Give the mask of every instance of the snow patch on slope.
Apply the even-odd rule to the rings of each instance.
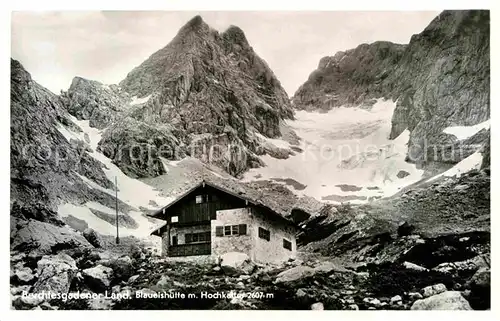
[[[292,179],[306,186],[303,190],[290,189],[300,196],[305,195],[333,203],[340,203],[336,199],[345,197],[354,203],[363,203],[372,198],[386,197],[397,193],[402,187],[420,181],[424,170],[418,170],[416,166],[405,161],[408,141],[410,132],[406,130],[394,140],[388,140],[391,128],[391,119],[396,103],[390,100],[378,99],[376,104],[370,110],[359,108],[336,108],[327,113],[296,111],[295,120],[286,122],[301,139],[300,148],[304,151],[283,159],[277,159],[268,155],[260,156],[267,166],[250,170],[243,176],[243,181],[250,181],[277,178],[283,180]],[[341,191],[340,184],[352,185],[362,190],[356,191]],[[402,170],[410,174],[403,178],[398,178],[397,174]]]
[[[137,105],[145,103],[151,98],[151,95],[148,95],[148,96],[141,98],[136,97],[138,96],[133,96],[132,98],[132,102],[131,100],[130,105]]]
[[[71,139],[77,139],[88,142],[93,151],[87,153],[105,165],[103,170],[108,179],[114,183],[117,177],[118,198],[123,202],[138,210],[118,214],[129,216],[135,220],[139,227],[135,229],[122,227],[120,229],[120,235],[133,235],[137,237],[148,237],[151,231],[153,231],[163,224],[163,221],[145,216],[140,210],[142,208],[146,210],[154,210],[159,209],[157,205],[162,206],[171,202],[174,198],[161,196],[159,191],[148,185],[138,180],[131,178],[126,175],[108,158],[96,150],[103,131],[89,126],[89,120],[79,120],[74,117],[70,119],[84,131],[79,133],[71,131],[61,125],[57,128],[68,141]],[[93,208],[109,214],[115,215],[114,210],[95,202],[91,202],[81,206],[70,204],[63,204],[58,208],[58,212],[62,217],[66,217],[70,215],[87,222],[90,227],[103,234],[115,235],[115,228],[109,229],[109,223],[99,218],[92,213],[89,208]],[[115,191],[103,187],[84,176],[77,174],[88,186],[106,193],[114,197]]]
[[[290,149],[290,145],[288,142],[281,139],[275,139],[266,137],[259,133],[255,133],[256,136],[265,144],[269,144],[274,146],[278,148],[286,149]]]
[[[455,176],[460,177],[464,173],[468,172],[475,169],[480,169],[482,164],[483,156],[480,151],[476,151],[476,152],[461,161],[448,170],[427,180],[427,182],[433,181],[440,177],[451,177]]]
[[[473,136],[477,133],[483,129],[489,129],[490,127],[490,120],[471,126],[456,126],[448,127],[443,130],[444,133],[448,134],[453,135],[459,140],[463,140]]]

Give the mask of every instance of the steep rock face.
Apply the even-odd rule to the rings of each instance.
[[[33,81],[30,75],[18,61],[11,60],[11,195],[11,246],[20,246],[25,249],[38,247],[46,252],[50,248],[56,248],[63,243],[69,246],[77,246],[78,242],[65,242],[71,239],[76,240],[73,232],[65,227],[57,212],[58,205],[62,202],[71,202],[78,204],[97,200],[103,204],[114,205],[113,197],[101,191],[91,188],[80,178],[83,176],[97,184],[106,188],[113,188],[113,184],[109,181],[102,169],[102,164],[88,154],[85,147],[79,144],[73,144],[62,134],[69,129],[75,132],[82,131],[79,127],[72,123],[59,97]],[[55,235],[66,234],[66,239],[59,240]],[[60,226],[51,230],[45,227],[51,225]],[[36,221],[50,223],[41,225]],[[44,248],[44,244],[51,245]]]
[[[112,183],[107,179],[98,162],[83,151],[72,146],[57,128],[66,126],[77,130],[81,130],[69,120],[58,97],[32,80],[30,75],[19,62],[11,59],[11,199],[21,207],[25,206],[38,208],[38,205],[54,209],[55,204],[52,204],[56,197],[61,197],[65,194],[78,193],[79,188],[68,183],[68,180],[78,180],[76,174],[84,175],[102,186],[111,187]],[[38,213],[40,209],[29,212]]]
[[[185,154],[184,147],[181,143],[171,132],[170,126],[166,125],[160,125],[154,126],[137,120],[131,117],[124,117],[114,123],[105,131],[101,140],[98,146],[98,150],[113,161],[124,173],[133,178],[146,177],[154,177],[164,174],[165,170],[160,157],[171,160],[182,158]]]
[[[397,66],[407,46],[384,41],[379,41],[371,44],[362,44],[354,49],[338,52],[333,56],[324,57],[320,60],[318,68],[311,74],[306,82],[298,89],[293,98],[293,105],[296,109],[328,111],[332,108],[342,106],[357,106],[361,104],[369,106],[374,103],[373,98],[387,97],[392,88],[392,83],[387,80]]]
[[[198,16],[187,23],[167,46],[155,53],[139,66],[132,70],[119,85],[132,96],[142,97],[149,96],[149,100],[130,113],[131,117],[150,125],[171,124],[174,135],[187,146],[187,153],[203,159],[211,160],[235,176],[249,168],[259,164],[255,155],[258,151],[259,143],[255,137],[256,132],[268,137],[276,137],[280,135],[280,121],[294,116],[286,94],[279,82],[264,61],[258,57],[248,43],[242,31],[236,27],[231,27],[225,32],[221,34],[211,28]],[[199,155],[200,145],[203,141],[208,143],[201,146],[203,153]],[[239,153],[237,158],[234,154],[235,149]],[[216,155],[223,155],[215,160]]]
[[[130,100],[127,94],[120,89],[117,85],[105,85],[97,81],[89,80],[79,77],[75,77],[72,82],[70,87],[67,92],[62,93],[61,98],[69,113],[81,120],[89,120],[89,126],[102,129],[109,125],[116,117],[118,113],[124,110]]]
[[[472,126],[490,118],[489,92],[490,78],[489,11],[444,11],[421,33],[413,36],[401,60],[401,67],[395,70],[394,79],[400,80],[400,88],[396,89],[394,96],[398,98],[398,104],[393,116],[391,138],[396,138],[406,127],[411,131],[408,157],[410,161],[421,163],[432,161],[441,161],[440,156],[430,160],[426,152],[427,147],[448,145],[457,142],[453,136],[441,133],[447,126]]]
[[[309,219],[303,223],[305,227],[298,237],[300,243],[309,243],[301,250],[305,252],[319,252],[327,255],[344,256],[350,260],[366,262],[401,262],[408,261],[428,268],[432,268],[448,260],[447,256],[455,256],[457,261],[464,260],[489,251],[490,237],[490,187],[491,179],[489,170],[475,170],[458,177],[447,177],[410,189],[400,196],[358,206],[339,206],[331,216],[322,215]]]
[[[489,132],[470,140],[470,144],[442,131],[449,126],[473,126],[490,118],[489,94],[490,78],[489,45],[489,11],[471,11],[445,11],[435,18],[424,31],[413,36],[408,45],[398,45],[386,42],[376,42],[369,45],[363,44],[354,49],[338,53],[332,57],[326,57],[321,60],[318,69],[312,73],[307,82],[299,88],[293,99],[294,107],[298,109],[328,110],[340,106],[370,106],[375,98],[383,97],[397,100],[397,106],[393,114],[390,138],[394,139],[407,129],[411,132],[408,148],[407,160],[424,166],[433,163],[458,162],[478,149],[489,136]],[[455,157],[450,161],[449,152],[451,148],[463,156]]]

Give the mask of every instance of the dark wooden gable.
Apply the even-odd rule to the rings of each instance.
[[[221,210],[246,207],[247,203],[246,200],[206,184],[203,184],[194,189],[170,206],[166,208],[163,218],[170,222],[171,222],[171,217],[177,216],[179,225],[187,224],[208,222],[213,219],[216,219],[216,211]]]

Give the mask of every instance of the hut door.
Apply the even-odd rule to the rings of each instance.
[[[178,245],[178,240],[177,235],[174,235],[172,238],[172,245]]]

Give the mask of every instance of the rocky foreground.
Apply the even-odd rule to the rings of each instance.
[[[17,252],[11,253],[11,296],[13,309],[63,310],[68,309],[293,309],[406,310],[450,309],[457,310],[486,309],[490,308],[490,268],[488,256],[480,255],[462,262],[449,262],[430,270],[410,262],[375,265],[359,265],[341,263],[324,257],[309,258],[291,260],[281,265],[257,265],[249,261],[244,253],[227,253],[215,261],[180,262],[170,259],[163,259],[135,244],[129,244],[106,249],[75,249],[42,256],[33,252],[28,254]],[[53,298],[41,296],[50,292],[54,294]]]
[[[11,243],[11,289],[12,307],[16,309],[322,309],[465,310],[482,310],[490,308],[490,169],[484,168],[463,174],[459,177],[446,177],[414,187],[392,198],[359,206],[325,206],[316,213],[297,209],[292,210],[291,219],[301,226],[302,232],[298,235],[299,258],[280,265],[262,265],[251,263],[244,253],[230,253],[216,259],[201,259],[191,262],[160,258],[149,246],[132,237],[123,238],[118,246],[111,237],[104,237],[89,229],[80,233],[49,224],[33,220],[18,225]],[[52,291],[57,297],[42,296]]]

